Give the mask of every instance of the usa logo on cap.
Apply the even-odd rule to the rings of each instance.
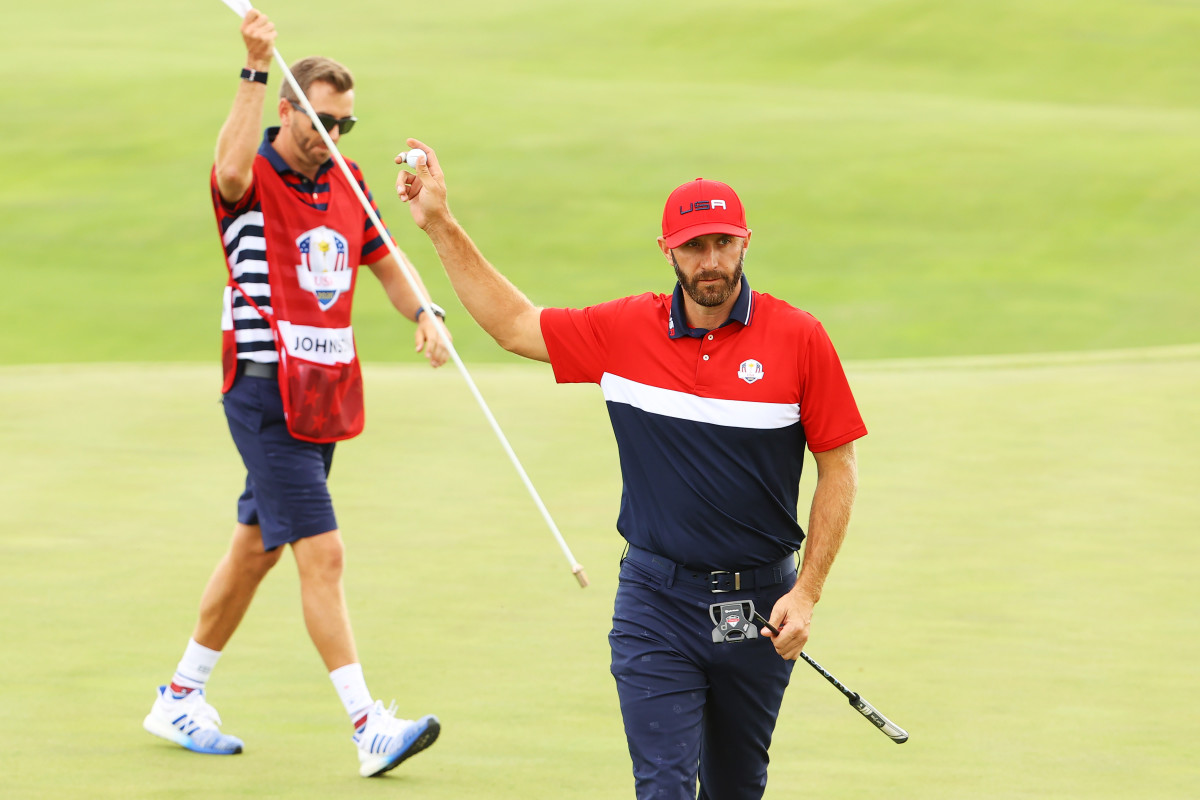
[[[675,189],[671,194],[664,208],[662,225],[663,237],[668,248],[674,248],[695,237],[713,233],[724,233],[740,237],[748,236],[744,207],[734,190],[722,182],[698,178]]]

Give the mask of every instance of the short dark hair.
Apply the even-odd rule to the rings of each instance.
[[[307,95],[310,86],[315,82],[324,82],[330,84],[338,93],[344,93],[354,88],[353,78],[349,70],[343,65],[331,59],[317,56],[313,56],[302,59],[291,66],[291,70],[302,91]],[[298,104],[299,100],[290,83],[286,79],[281,83],[280,97]]]

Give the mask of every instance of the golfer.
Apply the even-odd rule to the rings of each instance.
[[[771,296],[753,291],[742,271],[751,236],[739,197],[724,182],[696,179],[673,190],[666,203],[658,246],[678,280],[672,294],[645,293],[581,309],[538,308],[488,263],[449,211],[444,174],[433,150],[415,139],[408,141],[427,155],[414,174],[401,170],[396,191],[432,242],[465,309],[503,348],[552,365],[557,382],[593,382],[601,386],[618,445],[624,486],[617,527],[628,544],[620,569],[610,640],[612,663],[639,798],[695,800],[717,800],[760,799],[766,786],[769,743],[792,667],[808,639],[813,612],[846,530],[856,492],[855,441],[867,433],[838,358],[823,327],[811,315]],[[749,600],[769,615],[780,635],[717,643],[710,611],[714,603]],[[797,576],[796,554],[806,536],[796,517],[805,446],[813,453],[818,472],[802,565]]]
[[[363,420],[361,376],[351,324],[351,307],[359,264],[368,265],[399,313],[416,323],[415,347],[437,368],[449,355],[433,318],[439,307],[422,308],[383,241],[389,232],[375,228],[286,82],[276,105],[280,124],[259,134],[276,31],[267,16],[251,9],[240,26],[247,53],[232,108],[219,134],[211,183],[213,203],[229,271],[224,304],[224,407],[232,436],[248,472],[230,548],[213,573],[202,596],[198,621],[170,684],[161,687],[143,727],[196,753],[240,754],[244,743],[219,729],[220,720],[206,698],[205,685],[264,577],[290,544],[299,573],[302,606],[307,629],[351,721],[363,777],[381,774],[433,743],[440,729],[436,716],[400,720],[369,692],[357,654],[343,592],[343,544],[326,484],[336,441],[358,434]],[[350,133],[355,122],[353,80],[346,68],[327,58],[305,58],[291,68],[333,142]],[[367,192],[360,171],[351,163],[358,184]]]

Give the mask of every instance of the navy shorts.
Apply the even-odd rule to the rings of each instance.
[[[230,391],[223,396],[223,404],[232,436],[248,472],[244,491],[237,502],[237,519],[240,524],[260,526],[264,549],[269,551],[296,540],[334,530],[338,527],[326,482],[331,466],[335,444],[305,442],[292,437],[287,429],[277,380],[239,375]]]
[[[795,582],[794,564],[788,566],[782,583],[759,590],[718,593],[674,579],[672,572],[626,558],[621,565],[610,640],[612,662],[639,800],[696,800],[699,779],[699,800],[760,800],[766,785],[769,746],[785,690],[795,662],[782,659],[765,636],[736,643],[713,643],[710,605],[718,602],[752,600],[760,614],[768,618],[774,604]]]

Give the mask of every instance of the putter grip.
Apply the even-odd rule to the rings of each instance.
[[[901,744],[907,741],[909,737],[908,733],[883,715],[868,702],[855,692],[848,698],[851,705],[896,743]]]

